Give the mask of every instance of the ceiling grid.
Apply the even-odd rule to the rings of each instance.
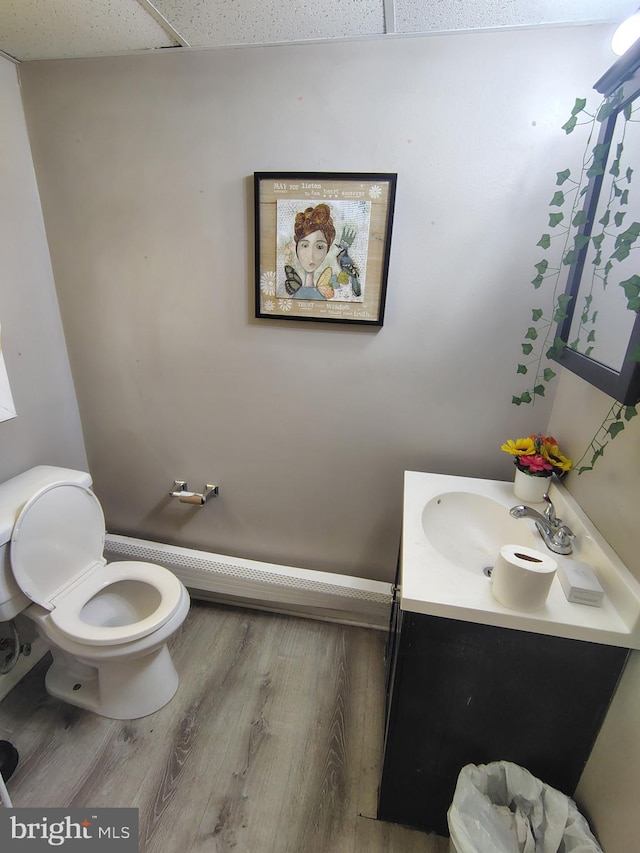
[[[344,40],[389,35],[408,35],[489,29],[600,23],[618,23],[636,11],[639,0],[326,0],[320,5],[295,0],[209,0],[41,0],[0,0],[0,54],[19,61],[112,55],[170,48],[184,49]]]

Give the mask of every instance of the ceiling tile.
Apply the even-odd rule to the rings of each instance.
[[[170,47],[178,44],[136,0],[43,0],[0,0],[0,50],[19,60],[59,58],[108,54],[152,48]]]
[[[0,0],[0,50],[19,60],[25,60],[113,54],[183,45],[197,47],[294,42],[376,36],[389,32],[412,34],[475,29],[600,22],[618,23],[636,11],[639,0],[328,0],[314,4],[297,0],[129,0]],[[390,18],[385,27],[385,9]]]
[[[261,44],[384,34],[384,11],[383,0],[325,0],[321,3],[295,2],[288,0],[267,0],[257,3],[253,0],[154,0],[154,5],[190,44],[197,47],[236,44]]]
[[[400,33],[417,33],[520,26],[620,21],[634,12],[639,0],[481,0],[428,0],[395,0],[396,18],[396,31]]]

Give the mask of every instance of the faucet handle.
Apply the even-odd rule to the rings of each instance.
[[[564,547],[568,547],[570,553],[571,547],[571,543],[575,540],[576,536],[570,528],[562,524],[553,537],[554,542],[559,545]]]
[[[549,493],[544,492],[543,499],[547,505],[544,512],[544,516],[551,525],[558,526],[562,523],[562,519],[558,518],[555,513],[555,508],[548,494]]]

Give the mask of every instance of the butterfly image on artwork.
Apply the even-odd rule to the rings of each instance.
[[[302,287],[302,281],[300,277],[293,267],[289,265],[285,265],[285,289],[290,296],[294,296],[297,291]]]

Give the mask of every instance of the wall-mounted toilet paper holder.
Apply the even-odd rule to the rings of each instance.
[[[195,493],[188,490],[187,482],[182,480],[174,480],[174,485],[173,490],[169,493],[170,497],[178,498],[180,502],[200,506],[204,505],[209,498],[217,496],[219,492],[217,485],[211,484],[205,484],[205,488],[203,493]]]

